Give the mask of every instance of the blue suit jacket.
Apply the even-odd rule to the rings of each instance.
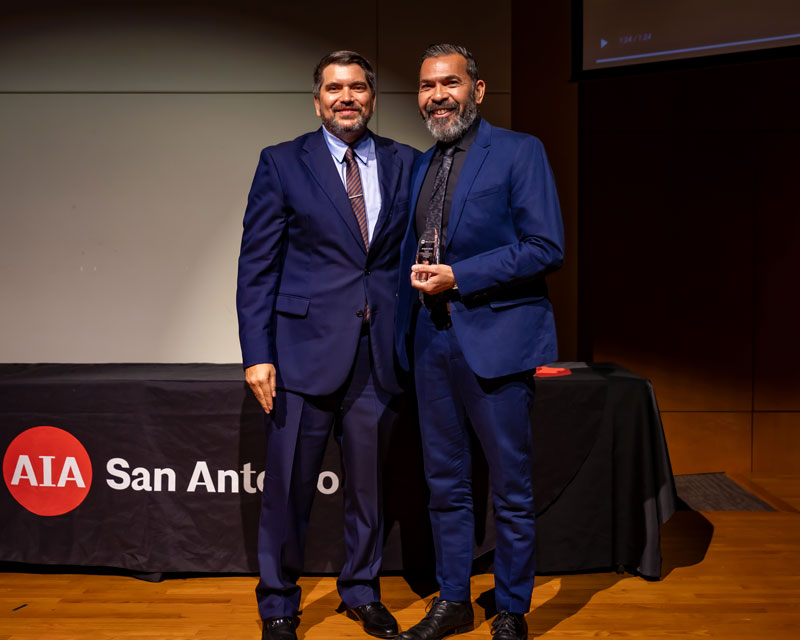
[[[375,373],[381,386],[392,394],[400,391],[396,375],[393,341],[399,248],[407,220],[410,173],[417,150],[374,135],[382,204],[370,247],[367,253],[353,210],[320,129],[291,141],[263,149],[248,199],[239,261],[237,306],[244,367],[259,363],[272,363],[276,366],[279,388],[315,395],[332,393],[343,384],[351,368],[360,334],[365,299],[370,305],[370,339]]]
[[[452,267],[461,299],[450,304],[452,325],[466,360],[473,371],[481,377],[492,378],[529,370],[557,359],[557,349],[554,319],[543,276],[561,266],[563,255],[563,228],[554,180],[541,142],[535,137],[495,127],[482,120],[475,140],[469,150],[458,180],[449,214],[444,261]],[[416,161],[412,177],[410,213],[402,249],[396,343],[401,365],[408,370],[410,360],[408,351],[410,327],[415,305],[419,304],[417,290],[410,286],[409,275],[416,254],[415,210],[418,196],[434,151],[432,147]]]

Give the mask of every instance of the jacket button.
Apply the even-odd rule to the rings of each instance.
[[[365,268],[364,273],[367,276],[371,275],[371,274],[370,270],[366,269]]]
[[[362,309],[358,309],[360,310],[356,311],[356,316],[360,318],[363,318],[364,314],[364,310]]]

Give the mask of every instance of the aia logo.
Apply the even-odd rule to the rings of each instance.
[[[3,461],[3,477],[12,497],[25,508],[35,514],[43,516],[54,516],[66,513],[76,508],[85,499],[91,485],[92,477],[91,461],[83,445],[73,436],[64,430],[49,426],[38,426],[27,430],[16,437],[7,448]]]

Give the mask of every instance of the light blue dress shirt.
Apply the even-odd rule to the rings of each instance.
[[[353,146],[364,194],[368,221],[368,238],[371,245],[374,230],[380,212],[382,201],[378,173],[377,159],[374,140],[368,132]],[[324,137],[346,190],[346,165],[344,161],[344,156],[349,145],[332,134],[323,126]]]

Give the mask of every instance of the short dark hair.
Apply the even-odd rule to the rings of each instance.
[[[461,45],[456,45],[443,43],[429,45],[424,51],[420,61],[420,65],[427,59],[456,54],[463,56],[466,61],[466,71],[472,81],[473,85],[480,79],[477,63],[471,52]]]
[[[374,96],[376,92],[376,78],[374,70],[368,60],[356,52],[345,50],[341,50],[329,54],[323,57],[315,68],[313,75],[313,85],[312,92],[315,98],[319,98],[322,84],[322,77],[325,68],[333,64],[338,65],[349,65],[353,64],[357,65],[363,69],[370,92]]]

